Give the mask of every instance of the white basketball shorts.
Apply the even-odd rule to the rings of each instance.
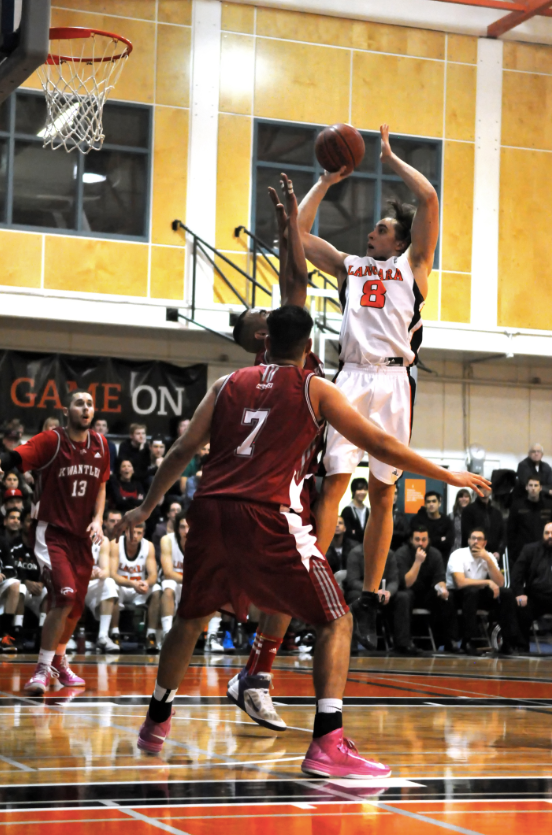
[[[99,619],[99,607],[104,600],[118,598],[118,590],[117,585],[111,576],[104,579],[94,579],[89,582],[87,593],[85,599],[85,606],[91,610],[95,618]]]
[[[161,587],[159,584],[155,583],[146,594],[139,594],[137,590],[131,587],[119,586],[118,589],[119,604],[121,609],[131,608],[137,606],[146,604],[152,594],[155,592],[161,591]]]
[[[171,579],[163,579],[161,585],[163,592],[168,589],[173,590],[175,597],[175,607],[178,607],[180,601],[182,589],[182,583]]]
[[[346,363],[338,375],[335,383],[353,407],[364,417],[368,419],[403,443],[408,445],[411,431],[411,389],[407,369],[401,366],[372,365],[360,366]],[[363,458],[364,451],[356,447],[337,432],[333,427],[329,426],[324,463],[327,476],[342,473],[353,473]],[[392,466],[381,462],[369,454],[369,471],[380,481],[386,484],[394,484],[403,472]]]
[[[20,584],[20,594],[25,594],[24,606],[29,609],[39,618],[40,612],[40,608],[44,599],[47,595],[47,589],[45,585],[39,595],[32,595],[24,584]]]

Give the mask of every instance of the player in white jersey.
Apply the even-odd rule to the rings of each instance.
[[[161,587],[157,582],[158,571],[153,544],[144,539],[145,525],[143,524],[135,528],[133,540],[127,533],[110,543],[110,573],[118,587],[119,609],[131,608],[148,605],[146,645],[148,652],[155,653],[159,651],[156,640],[156,630],[159,618],[159,609],[161,594]],[[114,611],[112,633],[118,634],[118,611]]]
[[[330,186],[347,176],[346,168],[334,173],[325,172],[299,206],[299,227],[307,258],[319,269],[337,278],[344,313],[340,337],[340,370],[335,383],[357,410],[403,443],[408,444],[411,432],[413,389],[408,371],[415,362],[421,338],[421,308],[428,291],[428,279],[432,268],[439,227],[439,204],[435,189],[422,174],[397,157],[391,150],[388,125],[381,126],[381,161],[399,175],[416,197],[417,208],[391,200],[386,214],[368,235],[366,256],[359,257],[340,252],[329,243],[310,233],[319,206]],[[375,620],[379,587],[392,538],[394,485],[402,472],[369,456],[369,493],[371,512],[364,539],[365,569],[364,592],[353,610],[360,640],[368,649],[375,648]],[[326,475],[316,510],[318,543],[323,553],[329,547],[335,528],[339,504],[353,473],[364,454],[330,427],[324,460]]]
[[[92,545],[92,553],[94,564],[85,600],[85,604],[91,611],[100,624],[95,648],[102,653],[113,653],[121,651],[119,645],[109,637],[109,629],[111,624],[114,607],[118,599],[118,590],[115,581],[109,576],[110,568],[109,564],[110,544],[108,538],[104,537],[101,543]]]
[[[164,637],[171,629],[176,605],[177,608],[181,598],[185,543],[189,528],[184,511],[175,516],[174,525],[175,531],[164,535],[160,540],[161,560],[161,565],[163,576],[161,585],[162,589],[161,608],[161,623]]]

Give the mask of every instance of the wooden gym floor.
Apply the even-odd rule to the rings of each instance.
[[[0,835],[104,835],[152,835],[163,832],[193,835],[355,835],[359,833],[425,835],[441,831],[477,835],[552,833],[552,658],[491,659],[441,657],[430,659],[352,658],[346,695],[345,728],[363,754],[378,757],[393,768],[392,777],[381,781],[310,780],[300,773],[300,764],[309,742],[313,715],[313,694],[309,659],[277,658],[273,697],[290,729],[281,735],[259,728],[225,700],[226,683],[245,660],[236,657],[196,656],[177,697],[173,728],[162,757],[149,757],[138,752],[135,739],[155,682],[157,659],[143,656],[77,656],[71,666],[88,680],[86,690],[61,688],[42,700],[25,697],[20,689],[33,668],[33,657],[0,657]]]

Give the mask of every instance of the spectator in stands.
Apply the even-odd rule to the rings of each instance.
[[[18,489],[9,489],[4,492],[1,510],[2,517],[6,517],[10,510],[17,510],[22,511],[24,508],[24,500],[22,491]]]
[[[542,532],[545,524],[552,520],[552,501],[542,495],[541,484],[537,476],[531,476],[528,480],[526,486],[526,497],[514,500],[510,511],[507,526],[507,538],[510,563],[514,562],[525,545],[539,541],[542,537]]]
[[[350,605],[360,597],[363,587],[365,565],[364,561],[363,546],[357,542],[349,552],[347,560],[347,574],[344,584],[344,589],[346,601]],[[395,554],[390,550],[387,557],[380,588],[378,592],[379,600],[379,611],[382,615],[390,609],[390,604],[397,592],[399,583],[398,569]],[[361,642],[366,649],[373,651],[377,649],[377,635],[373,635],[367,640],[360,637],[359,631],[354,628],[354,639]]]
[[[180,494],[187,497],[187,483],[188,479],[196,476],[198,472],[201,472],[203,464],[206,460],[210,452],[210,444],[206,444],[193,458],[192,460],[185,469],[180,480]],[[191,484],[192,494],[192,498],[195,491]],[[189,500],[191,503],[191,498]]]
[[[486,531],[487,541],[487,550],[492,553],[498,560],[504,552],[505,542],[504,522],[501,512],[491,504],[491,490],[481,487],[483,496],[476,496],[474,501],[466,506],[462,514],[462,547],[467,547],[469,535],[474,528],[479,527]]]
[[[348,555],[352,548],[357,544],[354,540],[347,536],[346,526],[343,517],[339,516],[337,520],[334,536],[326,554],[326,558],[334,575],[338,572],[342,571],[346,571]]]
[[[531,624],[545,614],[552,614],[552,521],[545,525],[543,535],[540,541],[525,545],[513,567],[511,585],[518,607],[518,617],[520,629],[523,639],[523,646],[524,650],[529,650]]]
[[[170,533],[173,533],[175,529],[174,525],[176,516],[182,512],[182,505],[178,502],[175,501],[170,503],[166,515],[156,525],[152,538],[157,559],[159,561],[161,556],[160,545],[161,538]]]
[[[109,540],[113,540],[115,535],[115,529],[122,518],[122,511],[110,509],[105,511],[104,515],[103,526],[104,534]]]
[[[411,636],[412,611],[415,607],[429,610],[431,622],[437,646],[444,645],[445,651],[452,652],[457,650],[453,643],[454,612],[452,602],[445,581],[445,567],[440,551],[431,545],[427,526],[420,524],[413,529],[409,541],[401,546],[396,553],[399,581],[399,589],[393,602],[393,618],[394,652],[400,655],[416,657],[426,654],[413,644]]]
[[[60,422],[58,418],[54,417],[47,417],[44,421],[42,427],[42,432],[47,431],[56,428],[60,426]]]
[[[147,476],[147,471],[150,464],[150,452],[147,443],[146,433],[147,429],[144,424],[134,423],[130,425],[130,438],[121,442],[118,453],[118,462],[125,460],[130,461],[133,466],[135,478],[143,485]]]
[[[369,510],[365,503],[368,493],[368,481],[364,478],[360,477],[352,480],[351,485],[352,501],[343,509],[341,514],[346,526],[347,532],[347,536],[357,542],[363,543],[364,533],[369,516]]]
[[[477,617],[478,609],[489,610],[498,621],[502,629],[503,637],[502,653],[509,655],[516,651],[522,642],[517,625],[515,598],[511,589],[505,588],[504,579],[494,555],[488,552],[485,532],[476,528],[469,534],[468,547],[459,549],[451,554],[447,567],[446,580],[447,589],[452,592],[455,609],[462,608],[462,642],[467,655],[478,655],[474,642],[478,634]]]
[[[544,453],[542,445],[538,443],[533,443],[529,449],[528,456],[519,463],[517,470],[517,476],[520,488],[525,488],[528,482],[531,477],[537,477],[543,487],[543,495],[552,496],[552,467],[542,460]]]
[[[134,476],[134,468],[132,462],[126,459],[120,459],[118,466],[118,473],[111,475],[107,484],[107,497],[110,508],[119,510],[123,513],[139,505],[143,498],[144,494],[144,489],[141,483],[136,480]]]
[[[46,618],[47,608],[47,589],[42,581],[41,572],[33,549],[31,530],[33,522],[30,512],[23,512],[21,522],[20,537],[14,540],[10,547],[10,557],[20,584],[18,605],[14,619],[14,638],[20,645],[25,609],[31,610],[38,620],[38,629],[35,640],[35,646],[40,646],[40,631]]]
[[[6,470],[2,483],[4,491],[9,490],[17,490],[21,491],[21,496],[23,500],[29,499],[32,494],[32,489],[27,482],[25,478],[26,474],[22,474],[16,469]],[[30,482],[34,484],[34,479]]]
[[[141,523],[134,526],[134,537],[131,542],[129,531],[110,544],[110,574],[118,586],[119,607],[113,611],[111,639],[117,642],[119,633],[119,610],[141,606],[148,606],[146,648],[149,653],[159,652],[156,639],[156,629],[158,624],[161,593],[161,586],[157,583],[158,569],[153,544],[144,538],[145,524]]]
[[[194,474],[181,478],[181,487],[184,482],[184,489],[182,497],[182,502],[183,510],[188,511],[202,476],[202,468],[205,463],[207,463],[210,451],[210,445],[206,444],[200,451],[199,457],[197,455],[199,467]]]
[[[109,440],[107,437],[109,430],[108,424],[106,420],[101,418],[98,418],[93,421],[92,427],[96,432],[104,436],[108,447],[110,458],[110,464],[111,472],[114,472],[116,467],[117,454],[117,450],[114,442]]]
[[[115,605],[118,601],[118,590],[116,582],[110,575],[110,542],[105,536],[100,546],[94,545],[92,549],[94,564],[85,599],[85,604],[99,623],[99,629],[95,648],[102,653],[120,653],[120,645],[109,637],[109,630]]]
[[[469,489],[462,488],[457,492],[453,508],[449,516],[453,524],[454,532],[454,538],[452,547],[452,551],[459,549],[462,545],[462,512],[471,503],[471,495]]]
[[[24,431],[24,426],[19,420],[14,419],[5,426],[4,432],[0,446],[0,453],[11,452],[21,443],[21,439]]]
[[[406,514],[398,508],[398,490],[396,487],[393,502],[393,533],[391,545],[391,550],[396,551],[408,538],[410,530],[408,518]]]
[[[185,546],[189,527],[184,513],[179,512],[174,520],[174,530],[163,536],[160,545],[161,556],[160,558],[163,578],[161,584],[162,589],[161,608],[161,622],[164,638],[172,627],[174,613],[180,602],[182,586],[183,566],[185,555]]]
[[[16,507],[12,507],[7,510],[4,519],[4,524],[1,535],[1,548],[5,547],[10,548],[15,541],[20,539],[21,521],[22,510]]]
[[[182,436],[186,431],[190,423],[190,419],[183,419],[179,421],[177,428],[177,438]]]
[[[454,528],[451,519],[441,513],[442,505],[442,495],[433,489],[425,493],[424,505],[411,520],[411,532],[420,526],[425,526],[429,534],[429,539],[431,546],[438,549],[442,556],[444,565],[446,566],[452,547],[454,539]]]
[[[3,546],[0,552],[0,602],[2,606],[2,614],[0,614],[0,652],[17,652],[18,646],[13,634],[14,628],[14,617],[18,607],[20,582],[16,575],[15,569],[11,560],[11,548]]]

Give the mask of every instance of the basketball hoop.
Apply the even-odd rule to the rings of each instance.
[[[108,95],[114,87],[133,47],[130,41],[118,35],[94,29],[71,27],[50,28],[50,52],[46,62],[38,70],[47,105],[47,120],[44,130],[39,134],[44,140],[44,147],[50,145],[54,150],[63,146],[68,153],[76,148],[85,155],[91,150],[100,150],[104,139],[102,120],[103,108]]]

